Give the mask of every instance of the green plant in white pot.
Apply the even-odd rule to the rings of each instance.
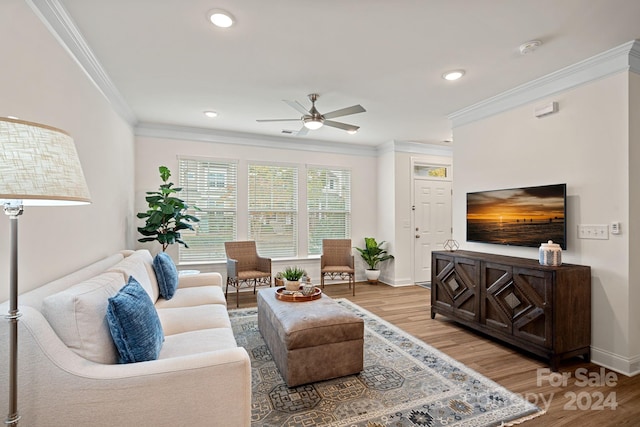
[[[375,284],[378,280],[380,273],[378,266],[379,263],[394,258],[394,256],[389,254],[381,247],[386,241],[376,242],[375,238],[369,237],[365,237],[365,248],[360,248],[356,247],[362,258],[369,267],[365,272],[368,281]]]
[[[162,246],[162,251],[165,251],[169,245],[176,243],[182,244],[188,249],[188,245],[181,239],[181,230],[193,230],[191,223],[200,221],[197,217],[187,214],[189,207],[184,201],[176,196],[182,189],[173,187],[174,184],[168,181],[171,175],[169,169],[165,166],[159,166],[160,178],[164,182],[160,186],[158,191],[147,192],[146,200],[149,208],[146,212],[137,213],[137,217],[141,219],[145,219],[145,227],[138,227],[138,232],[146,237],[138,239],[139,242],[145,242],[158,241]]]
[[[303,276],[307,276],[305,270],[296,266],[294,267],[287,267],[282,271],[282,275],[284,280],[285,286],[286,291],[298,291],[300,286],[300,280]]]

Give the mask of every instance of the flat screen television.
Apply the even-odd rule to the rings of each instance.
[[[531,247],[538,247],[549,240],[559,244],[562,249],[566,249],[566,184],[549,185],[475,192],[467,193],[467,241],[507,245]]]

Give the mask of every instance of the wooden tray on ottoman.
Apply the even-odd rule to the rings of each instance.
[[[302,302],[309,301],[321,298],[322,292],[320,288],[314,286],[314,292],[310,295],[303,295],[301,291],[302,290],[293,292],[291,291],[287,291],[285,287],[281,287],[276,289],[275,295],[278,300],[290,302]],[[302,289],[302,286],[299,288]]]

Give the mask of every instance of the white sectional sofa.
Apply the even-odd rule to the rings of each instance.
[[[144,250],[117,253],[62,278],[20,295],[18,382],[20,426],[67,426],[250,426],[251,400],[251,373],[249,357],[244,348],[237,346],[231,330],[220,274],[212,273],[180,276],[178,289],[172,299],[166,300],[160,296],[151,254]],[[118,355],[105,318],[108,299],[123,287],[130,276],[134,276],[154,302],[164,334],[164,341],[157,360],[124,364],[118,364]],[[8,411],[8,357],[9,325],[5,319],[0,319],[0,413]],[[0,314],[8,313],[8,302],[0,304]]]

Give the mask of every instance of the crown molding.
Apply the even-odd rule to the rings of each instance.
[[[447,116],[451,121],[454,128],[495,115],[500,113],[541,99],[578,86],[625,71],[640,73],[640,41],[633,40],[587,59],[544,76],[462,109]]]
[[[62,4],[57,0],[24,0],[32,9],[58,41],[78,64],[102,94],[110,103],[114,109],[129,125],[133,126],[137,123],[137,118],[116,87],[86,42],[80,31]]]
[[[340,143],[304,138],[297,138],[293,137],[285,139],[266,135],[201,128],[155,123],[140,122],[134,128],[135,135],[139,136],[191,141],[240,145],[261,147],[277,149],[307,151],[371,157],[376,157],[378,152],[377,147],[345,143]]]
[[[422,155],[427,155],[447,157],[452,157],[453,149],[450,145],[445,145],[425,143],[409,141],[392,140],[378,146],[377,148],[378,154],[395,153],[404,153]]]
[[[135,136],[202,142],[239,145],[262,147],[266,148],[318,152],[358,156],[375,157],[390,152],[400,152],[412,154],[441,156],[452,157],[452,147],[438,144],[431,144],[408,141],[390,141],[375,147],[364,145],[341,143],[304,138],[298,138],[290,137],[285,139],[267,135],[182,126],[160,123],[140,122],[134,128]]]

